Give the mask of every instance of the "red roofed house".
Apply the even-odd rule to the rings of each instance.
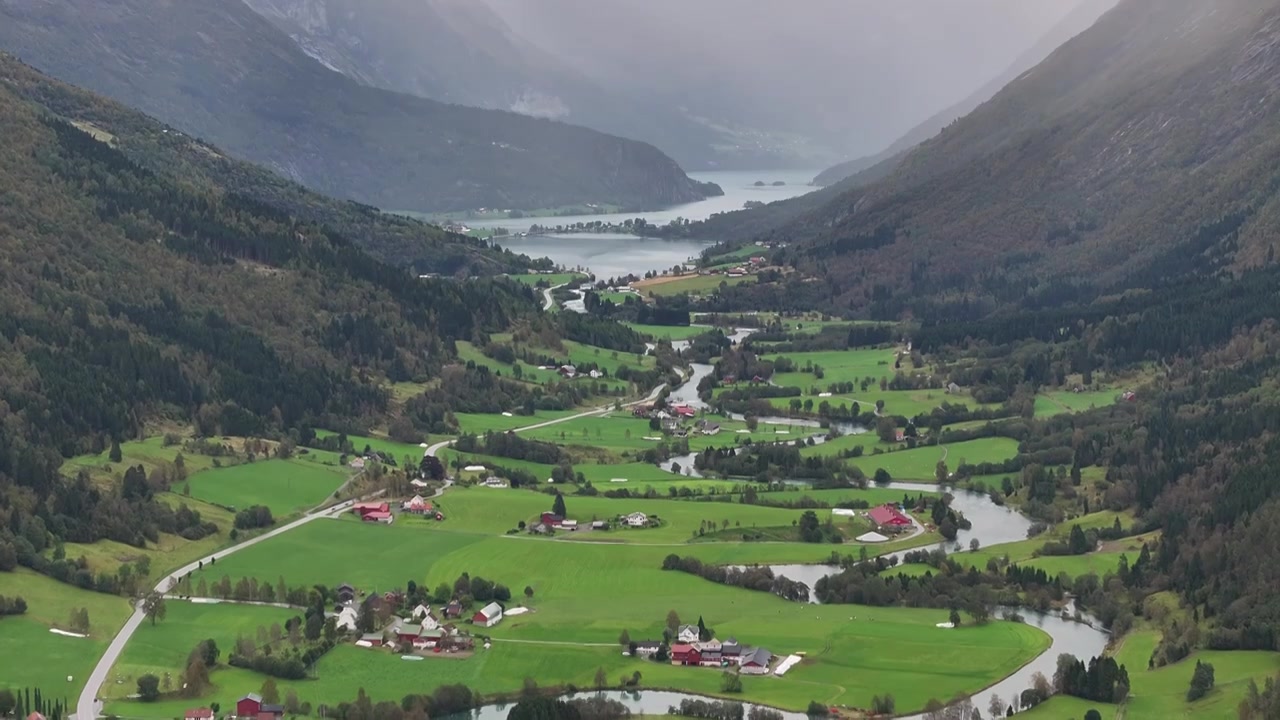
[[[185,712],[185,720],[214,720],[215,714],[210,708],[196,708],[194,709],[190,709]]]
[[[432,503],[422,498],[421,496],[416,495],[402,504],[402,509],[407,512],[418,514],[430,514],[434,512],[434,507]]]
[[[688,405],[679,405],[672,408],[672,409],[675,414],[682,417],[695,417],[697,413],[695,409]]]
[[[671,646],[670,651],[671,665],[699,665],[701,662],[701,653],[697,648],[690,644],[676,644]]]
[[[913,526],[912,520],[892,504],[886,504],[871,509],[868,513],[869,517],[878,528],[896,531]]]
[[[502,606],[495,602],[491,602],[482,609],[473,615],[472,623],[486,627],[491,627],[499,623],[503,617],[503,611]]]
[[[391,523],[393,519],[392,514],[388,511],[369,511],[361,515],[361,520],[368,522],[374,522]]]
[[[353,513],[364,517],[369,513],[378,512],[388,513],[390,509],[388,503],[384,502],[361,502],[352,506]]]
[[[542,523],[548,526],[558,527],[564,522],[564,517],[550,512],[543,512],[540,517]]]

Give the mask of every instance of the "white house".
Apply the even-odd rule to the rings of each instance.
[[[429,617],[430,613],[430,606],[422,603],[421,603],[412,609],[411,617],[415,620],[425,616]]]
[[[355,608],[350,606],[345,606],[337,613],[335,624],[336,628],[341,631],[352,632],[356,631],[357,627],[358,614]]]
[[[699,628],[695,625],[690,625],[686,624],[679,627],[677,634],[677,640],[681,643],[697,643],[700,639],[700,635]]]
[[[626,524],[631,527],[647,527],[648,523],[648,519],[647,515],[641,512],[633,512],[633,513],[626,515],[623,519]]]
[[[472,619],[473,624],[480,625],[486,627],[491,627],[499,623],[503,617],[503,609],[498,603],[494,602],[486,606],[474,615]]]
[[[429,615],[424,616],[421,623],[423,631],[432,631],[440,628],[440,623],[433,616]]]

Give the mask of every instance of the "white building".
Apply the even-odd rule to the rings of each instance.
[[[498,624],[503,619],[503,609],[498,603],[494,602],[486,606],[472,617],[473,624],[480,625],[484,627],[491,627]]]
[[[641,512],[633,512],[633,513],[626,515],[623,519],[626,524],[631,527],[647,527],[648,523],[648,519],[647,515]]]

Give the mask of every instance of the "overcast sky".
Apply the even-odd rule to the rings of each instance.
[[[672,103],[733,109],[745,119],[764,118],[800,130],[847,136],[854,152],[880,150],[917,122],[962,99],[1003,70],[1075,7],[1079,0],[484,0],[497,11],[517,33],[601,81],[665,94]]]

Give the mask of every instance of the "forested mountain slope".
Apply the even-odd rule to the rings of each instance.
[[[792,241],[787,260],[826,279],[835,304],[863,308],[874,302],[884,314],[953,312],[979,316],[1009,302],[1063,302],[1188,274],[1251,266],[1269,261],[1280,215],[1276,194],[1280,156],[1280,6],[1270,0],[1229,0],[1208,5],[1190,0],[1127,0],[987,103],[908,155],[886,180],[845,192],[819,209],[768,233],[769,238]]]
[[[238,0],[157,3],[142,0],[102,3],[91,0],[51,3],[0,0],[0,46],[56,77],[103,93],[216,144],[236,156],[259,163],[323,193],[373,204],[385,209],[427,211],[484,207],[539,208],[592,201],[638,209],[701,199],[708,190],[688,178],[676,163],[652,146],[561,123],[511,113],[456,106],[364,86],[304,54],[290,38]]]
[[[531,265],[530,259],[491,248],[483,241],[451,233],[431,225],[383,213],[371,207],[320,195],[261,167],[227,157],[218,148],[178,132],[146,115],[84,90],[52,79],[0,52],[0,77],[13,94],[42,106],[98,134],[136,163],[181,183],[208,186],[249,197],[300,218],[327,225],[383,261],[397,265],[412,265],[419,273],[488,274],[523,270]]]
[[[85,543],[104,537],[132,543],[157,526],[174,533],[172,513],[140,496],[105,494],[57,476],[64,456],[101,450],[113,440],[135,437],[152,421],[194,422],[204,434],[262,435],[311,424],[349,422],[382,415],[389,401],[381,381],[428,377],[453,357],[453,340],[500,327],[535,311],[532,293],[505,280],[425,281],[368,256],[329,225],[303,220],[193,175],[180,178],[146,169],[112,146],[100,129],[92,136],[28,97],[66,98],[69,91],[6,59],[0,79],[0,261],[0,415],[0,507],[21,510],[24,525],[34,512],[56,536]],[[103,117],[120,112],[102,103]]]
[[[936,135],[952,122],[970,113],[1009,83],[1044,59],[1065,42],[1090,26],[1105,12],[1116,5],[1117,0],[1087,0],[1077,6],[1018,58],[1004,71],[960,102],[940,111],[914,127],[880,153],[847,161],[827,169],[814,178],[814,184],[829,186],[888,161],[896,164],[909,150]]]

